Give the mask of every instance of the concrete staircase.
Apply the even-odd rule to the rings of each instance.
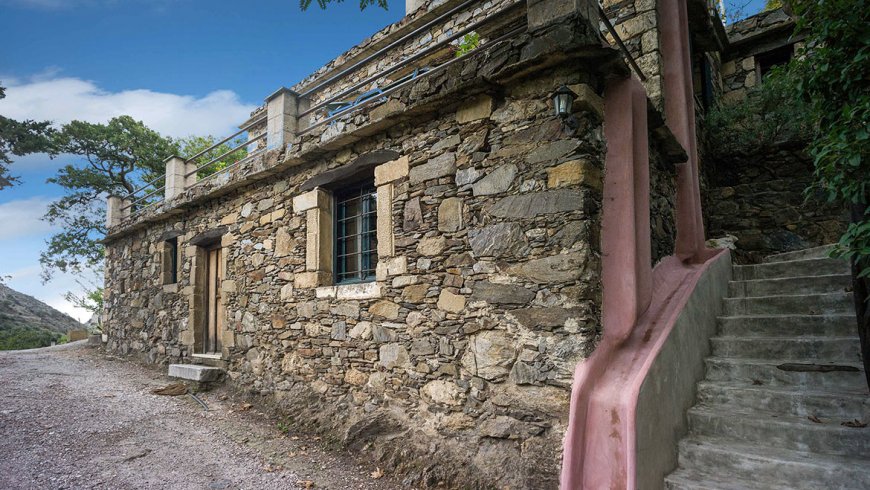
[[[724,315],[719,320],[719,336],[712,338],[712,354],[707,360],[707,378],[698,384],[698,402],[688,411],[689,433],[679,444],[679,467],[665,479],[665,488],[685,490],[742,489],[870,489],[870,429],[840,425],[849,421],[870,422],[870,398],[863,370],[852,301],[849,268],[845,262],[826,258],[826,247],[771,256],[761,265],[734,266],[729,297],[725,299]]]

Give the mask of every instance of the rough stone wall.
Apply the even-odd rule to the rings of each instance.
[[[650,214],[652,261],[653,266],[666,256],[673,254],[675,245],[676,231],[675,213],[676,205],[676,169],[673,164],[667,163],[657,145],[653,145],[650,149]]]
[[[847,217],[845,211],[825,203],[819,198],[805,198],[804,192],[812,180],[812,162],[799,145],[782,145],[757,155],[711,155],[710,166],[706,169],[708,187],[703,197],[708,237],[717,238],[729,234],[737,237],[736,248],[737,261],[744,263],[758,262],[766,255],[832,243],[836,242],[844,230]]]
[[[724,91],[723,96],[725,101],[738,100],[744,99],[748,91],[760,83],[756,60],[756,55],[794,42],[791,38],[791,32],[794,26],[792,19],[780,9],[763,12],[728,26],[727,31],[728,39],[731,47],[727,55],[727,59],[722,65],[721,75]]]
[[[575,73],[544,73],[510,85],[493,97],[478,96],[431,119],[398,125],[302,166],[205,202],[172,219],[158,222],[107,243],[106,322],[110,351],[141,354],[153,362],[190,362],[196,247],[188,245],[192,237],[222,225],[226,272],[222,288],[228,332],[224,337],[224,355],[234,385],[266,397],[286,412],[350,446],[369,446],[375,456],[399,466],[412,461],[425,483],[449,482],[457,486],[555,488],[574,365],[592,352],[600,329],[599,211],[604,145],[600,117],[592,112],[577,113],[579,128],[572,132],[552,115],[550,92],[561,83],[592,83]],[[293,280],[305,270],[306,220],[291,207],[303,181],[378,149],[391,149],[409,158],[410,171],[395,183],[392,205],[396,257],[384,260],[386,273],[374,287],[300,288]],[[161,286],[160,275],[162,236],[172,230],[183,233],[178,240],[183,252],[178,285]]]
[[[655,0],[607,0],[601,2],[605,12],[617,32],[641,70],[648,79],[643,83],[646,89],[648,97],[652,100],[655,107],[659,110],[663,109],[661,67],[662,61],[658,28],[658,17]],[[607,32],[603,35],[610,44],[615,45],[615,39]]]

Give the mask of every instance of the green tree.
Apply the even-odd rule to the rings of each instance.
[[[177,145],[170,139],[162,136],[129,116],[119,116],[102,125],[75,120],[64,126],[53,138],[56,152],[80,157],[79,161],[65,165],[48,182],[61,186],[65,192],[64,196],[50,204],[44,218],[47,222],[60,227],[61,231],[51,236],[40,258],[43,270],[43,279],[49,280],[54,272],[78,273],[84,270],[93,270],[103,262],[103,247],[100,241],[105,235],[105,198],[109,194],[124,195],[130,194],[144,183],[165,174],[164,160],[177,151]]]
[[[853,206],[861,211],[840,241],[838,251],[841,256],[855,259],[862,275],[870,275],[870,162],[870,151],[870,6],[866,0],[838,0],[819,2],[808,0],[798,0],[790,2],[797,17],[796,34],[805,36],[805,46],[791,64],[788,71],[782,74],[796,80],[797,96],[808,102],[811,117],[814,122],[808,149],[814,161],[816,189],[823,191],[829,201]]]
[[[360,10],[363,10],[369,6],[373,5],[377,5],[385,10],[388,10],[388,0],[359,0],[359,4]],[[322,9],[326,9],[327,5],[331,3],[343,3],[344,0],[316,0],[317,5]],[[312,0],[300,0],[300,9],[304,11],[308,9],[312,3]]]
[[[233,148],[244,142],[244,139],[236,139],[218,146],[204,153],[192,162],[199,167],[214,159],[219,158],[216,162],[201,170],[197,174],[200,179],[221,170],[237,162],[247,156],[247,149],[244,147],[234,152],[226,154]],[[214,145],[219,140],[212,136],[188,136],[177,141],[179,155],[186,158],[196,155],[201,152]]]
[[[13,162],[11,155],[22,156],[33,153],[51,152],[51,138],[53,131],[49,121],[38,122],[30,120],[18,121],[0,115],[0,189],[14,185],[18,182],[17,178],[9,174],[8,165]],[[5,88],[0,85],[0,99],[5,98]]]

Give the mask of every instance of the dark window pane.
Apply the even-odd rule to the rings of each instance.
[[[336,282],[349,282],[373,279],[377,262],[376,215],[376,197],[375,190],[370,182],[364,185],[349,189],[344,192],[336,194],[336,224],[335,228],[336,240]]]

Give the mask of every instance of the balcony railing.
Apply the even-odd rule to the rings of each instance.
[[[396,35],[396,39],[378,47],[376,38],[348,52],[346,66],[328,65],[329,70],[298,85],[295,91],[282,88],[266,99],[265,110],[241,126],[239,130],[205,149],[185,158],[173,157],[166,161],[166,175],[149,182],[124,198],[115,198],[108,211],[121,214],[106,217],[111,226],[164,202],[171,202],[187,190],[211,180],[215,186],[224,185],[223,179],[215,184],[214,178],[227,175],[268,150],[282,150],[320,130],[324,133],[328,127],[340,121],[349,121],[364,108],[370,108],[385,102],[390,95],[416,82],[439,73],[468,55],[519,35],[527,30],[526,0],[493,0],[486,9],[479,0],[467,0],[447,8],[441,13],[427,13],[418,27],[405,26],[409,32]],[[600,19],[613,36],[640,78],[645,78],[599,7]],[[244,150],[251,150],[242,158],[211,173],[215,165]],[[205,162],[199,161],[229,143],[229,148]],[[375,52],[364,54],[367,49]]]

